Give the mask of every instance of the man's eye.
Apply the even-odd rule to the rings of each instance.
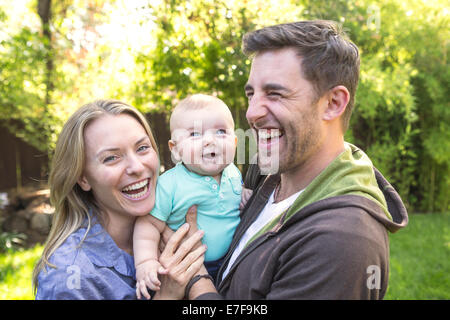
[[[268,95],[270,97],[281,97],[281,94],[277,92],[269,92]]]
[[[253,92],[248,91],[248,92],[245,93],[248,99],[251,99],[252,95],[253,97]]]
[[[202,135],[198,132],[191,132],[190,135],[192,137],[197,137]]]

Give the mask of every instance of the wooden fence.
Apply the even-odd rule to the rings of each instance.
[[[47,180],[48,170],[48,155],[44,152],[40,151],[13,135],[4,127],[0,126],[0,144],[1,148],[0,161],[0,190],[4,190],[24,186],[31,184],[38,184]]]

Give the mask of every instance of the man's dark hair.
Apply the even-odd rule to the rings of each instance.
[[[291,47],[295,49],[301,58],[301,64],[304,78],[311,82],[316,92],[316,98],[320,98],[328,90],[338,85],[344,85],[350,93],[350,99],[342,118],[342,124],[344,133],[348,127],[354,103],[354,99],[358,82],[360,61],[358,48],[347,36],[335,21],[315,20],[313,21],[304,21],[270,26],[245,34],[242,45],[244,54],[251,56],[261,52]]]

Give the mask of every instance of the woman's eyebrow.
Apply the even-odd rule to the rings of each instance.
[[[148,136],[145,136],[141,138],[134,144],[137,145],[145,141],[146,140],[150,140]]]
[[[97,152],[96,157],[97,158],[99,158],[103,153],[108,152],[117,151],[121,149],[116,147],[110,147],[112,148],[107,148],[101,149],[101,150]]]
[[[101,150],[97,152],[96,157],[99,157],[102,153],[107,152],[117,151],[121,149],[117,147],[109,147],[111,148],[107,148],[101,149]],[[145,136],[141,138],[135,143],[135,147],[136,146],[145,141],[145,140],[149,140],[149,137],[147,136]]]

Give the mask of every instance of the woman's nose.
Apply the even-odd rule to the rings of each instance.
[[[126,173],[129,175],[138,175],[144,170],[144,166],[142,162],[137,155],[130,155],[129,157],[128,155]]]

